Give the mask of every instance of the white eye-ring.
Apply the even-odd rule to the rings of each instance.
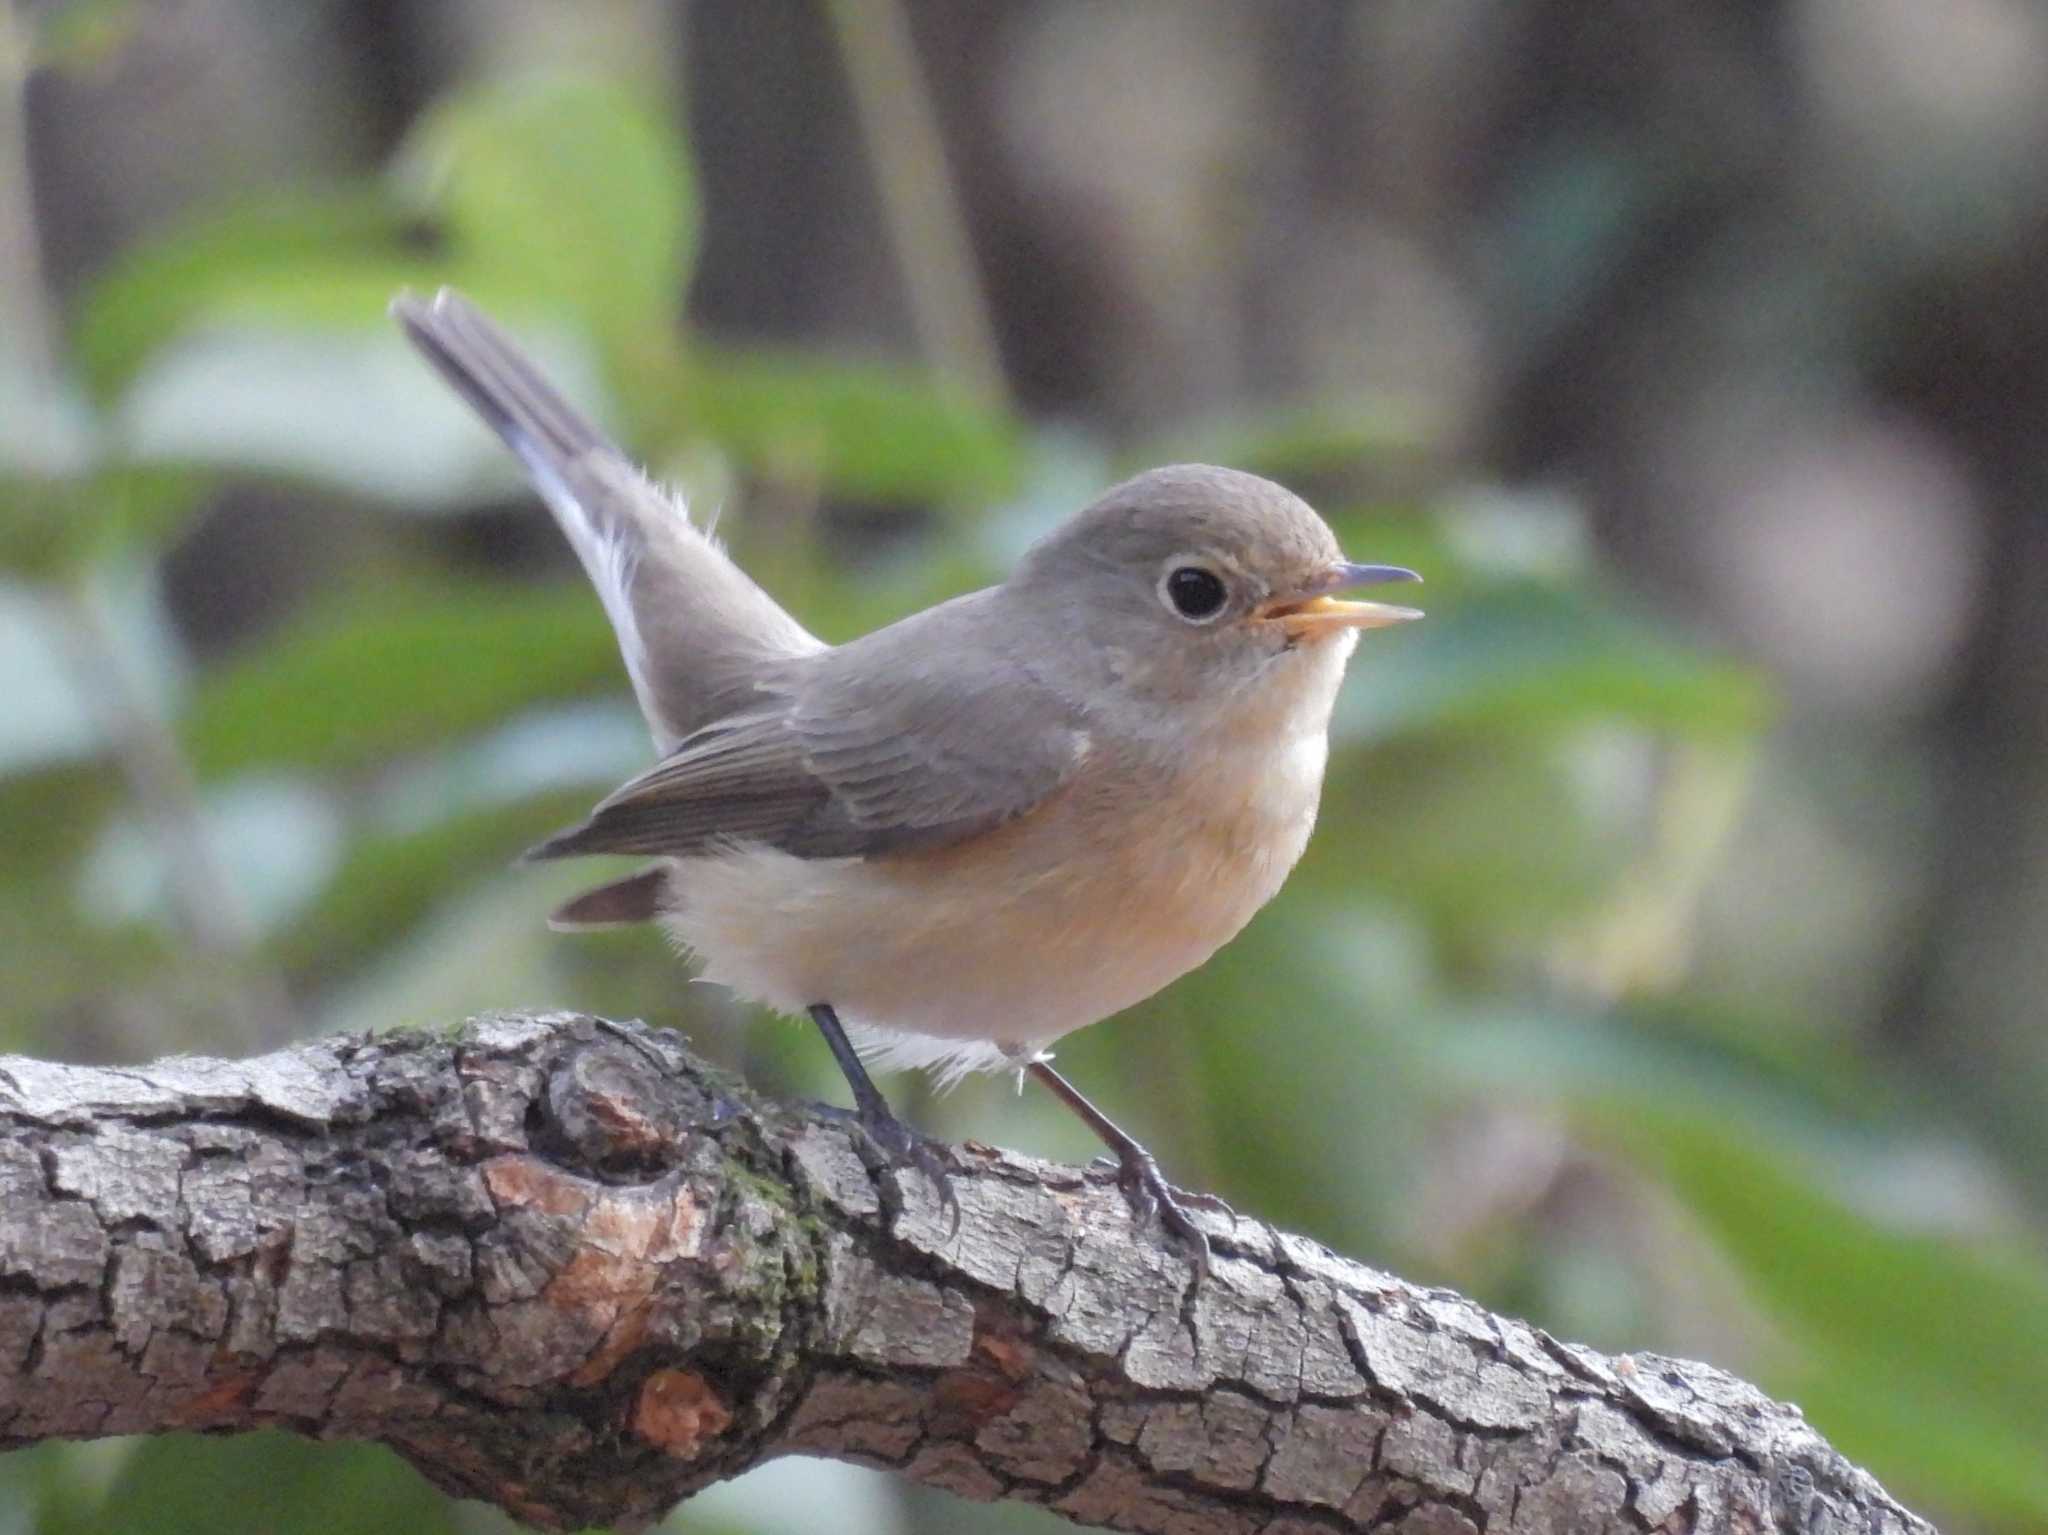
[[[1175,558],[1162,574],[1158,587],[1159,598],[1177,617],[1192,624],[1207,624],[1223,613],[1228,603],[1228,590],[1221,576],[1206,565],[1189,559]]]

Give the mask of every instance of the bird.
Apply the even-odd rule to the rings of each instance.
[[[1361,631],[1420,618],[1415,609],[1336,596],[1349,588],[1421,579],[1412,569],[1347,561],[1325,520],[1287,488],[1249,473],[1200,463],[1158,467],[1116,485],[1029,548],[1006,578],[835,646],[818,640],[739,567],[715,537],[556,390],[502,328],[458,292],[444,287],[428,299],[401,292],[390,307],[404,334],[515,456],[573,548],[607,613],[658,760],[526,856],[643,855],[647,867],[566,902],[550,921],[567,929],[652,921],[738,997],[815,1023],[848,1083],[858,1127],[883,1156],[924,1169],[959,1219],[945,1156],[895,1115],[867,1070],[925,1068],[946,1085],[971,1072],[1013,1070],[1044,1085],[1104,1141],[1135,1223],[1156,1222],[1190,1246],[1198,1274],[1209,1267],[1209,1241],[1149,1152],[1054,1068],[1049,1047],[1069,1033],[1129,1008],[1203,963],[1280,890],[1315,825],[1337,691]]]

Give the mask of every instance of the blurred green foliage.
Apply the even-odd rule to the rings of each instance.
[[[458,282],[529,334],[649,460],[726,505],[721,533],[809,624],[842,636],[995,574],[1064,492],[1110,457],[898,365],[705,344],[678,313],[699,231],[688,153],[677,125],[613,86],[561,80],[464,91],[425,114],[381,182],[265,199],[144,243],[79,295],[56,410],[78,426],[73,461],[3,463],[12,623],[69,659],[44,685],[87,702],[18,728],[0,784],[0,923],[36,974],[15,991],[8,1044],[71,1055],[250,1044],[207,1032],[220,993],[280,976],[303,1029],[346,1018],[368,989],[413,1021],[448,994],[487,998],[486,975],[515,944],[571,1001],[691,1024],[775,1091],[829,1092],[830,1070],[797,1030],[721,1031],[718,1003],[687,994],[654,935],[578,948],[542,930],[553,875],[505,872],[511,856],[639,765],[629,704],[599,607],[580,582],[481,573],[414,535],[422,512],[501,501],[513,488],[490,443],[404,354],[383,313],[395,289]],[[1435,507],[1338,503],[1328,508],[1352,550],[1426,569],[1429,622],[1370,640],[1345,699],[1321,831],[1287,896],[1207,969],[1121,1022],[1068,1042],[1062,1061],[1153,1137],[1181,1176],[1391,1268],[1456,1283],[1609,1348],[1732,1345],[1721,1360],[1802,1401],[1825,1433],[1901,1493],[2012,1531],[2048,1525],[2047,1280],[2039,1254],[1995,1221],[1943,1231],[1887,1183],[1918,1156],[1978,1157],[1903,1084],[1874,1082],[1805,1032],[1717,1011],[1692,994],[1684,933],[1723,836],[1772,705],[1760,678],[1617,600],[1581,562],[1475,565]],[[39,1529],[212,1530],[229,1504],[266,1531],[466,1528],[388,1455],[266,1438],[46,1449],[0,1467]],[[339,562],[290,613],[207,664],[133,660],[178,649],[136,584],[230,485],[246,482],[394,530],[375,559]],[[1189,426],[1173,448],[1303,480],[1401,450],[1418,425],[1342,399]],[[934,1124],[1074,1155],[1091,1149],[1040,1105],[974,1086],[921,1110]],[[296,891],[215,932],[178,901],[180,816],[231,889]],[[845,558],[821,506],[917,508],[887,560]],[[1554,1177],[1487,1161],[1457,1189],[1457,1218],[1428,1219],[1490,1125],[1550,1148]],[[299,795],[265,822],[224,818],[233,791],[286,783]],[[190,778],[149,795],[154,728]],[[125,1035],[74,1026],[85,1015],[130,1018]],[[63,640],[82,622],[105,654]],[[223,363],[248,392],[223,399]]]

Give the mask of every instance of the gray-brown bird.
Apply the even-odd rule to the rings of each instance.
[[[814,638],[549,384],[490,319],[445,288],[429,302],[402,295],[392,309],[408,335],[517,456],[578,554],[608,613],[660,760],[531,855],[641,854],[652,866],[567,903],[554,918],[563,927],[657,920],[739,996],[815,1021],[848,1079],[865,1133],[890,1154],[918,1162],[951,1197],[944,1166],[929,1144],[894,1117],[861,1062],[932,1069],[945,1081],[979,1069],[1028,1071],[1079,1113],[1118,1156],[1121,1185],[1138,1218],[1155,1214],[1206,1262],[1208,1245],[1145,1151],[1050,1066],[1051,1043],[1144,999],[1203,962],[1275,894],[1303,850],[1316,817],[1334,699],[1359,631],[1420,617],[1413,609],[1333,597],[1342,588],[1419,578],[1405,568],[1347,563],[1327,525],[1295,494],[1253,475],[1196,464],[1155,469],[1117,486],[1030,549],[1009,578],[833,648]]]

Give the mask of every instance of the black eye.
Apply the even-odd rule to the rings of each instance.
[[[1215,617],[1225,605],[1227,594],[1223,581],[1212,571],[1201,566],[1184,565],[1172,569],[1164,578],[1162,589],[1166,600],[1176,613],[1190,621],[1203,622]]]

